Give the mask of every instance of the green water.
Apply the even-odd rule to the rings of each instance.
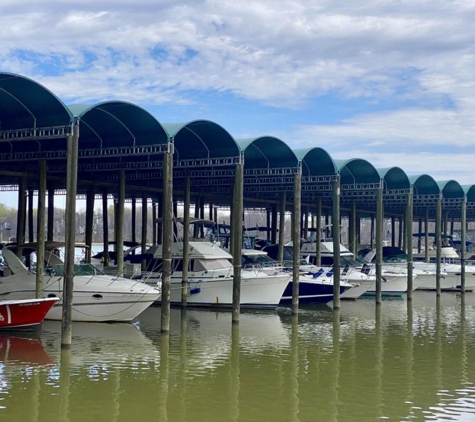
[[[297,322],[286,308],[274,312],[242,314],[239,326],[232,326],[230,313],[188,310],[183,321],[179,310],[172,310],[171,336],[159,336],[160,308],[149,308],[135,324],[73,324],[73,347],[66,353],[60,349],[60,323],[45,321],[40,335],[27,337],[0,335],[0,421],[208,421],[337,421],[341,422],[400,421],[475,421],[475,295],[443,294],[438,302],[434,293],[416,292],[412,303],[403,300],[385,301],[377,312],[373,300],[342,302],[342,310],[338,313],[325,306],[302,308]]]

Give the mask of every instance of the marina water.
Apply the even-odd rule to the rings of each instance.
[[[160,307],[151,307],[133,324],[74,323],[72,350],[62,351],[60,347],[61,322],[45,321],[40,333],[27,335],[0,334],[0,421],[194,421],[321,421],[325,422],[418,421],[475,421],[475,294],[444,293],[438,300],[434,293],[414,292],[414,301],[386,300],[377,309],[372,299],[344,302],[341,311],[336,312],[326,305],[301,308],[297,323],[289,308],[280,308],[275,312],[247,312],[242,314],[239,325],[231,325],[231,313],[188,309],[182,318],[181,309],[172,309],[170,336],[160,336]]]

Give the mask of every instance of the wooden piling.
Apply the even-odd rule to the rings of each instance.
[[[189,239],[190,235],[189,231],[190,217],[190,204],[191,201],[190,196],[190,177],[186,177],[185,181],[184,214],[183,235],[183,259],[182,280],[181,303],[182,308],[187,308],[188,283],[189,252]]]
[[[293,259],[292,299],[292,315],[297,315],[299,308],[299,288],[300,266],[300,251],[301,229],[300,225],[301,221],[301,169],[299,165],[296,173],[294,175],[293,198],[294,196],[293,204],[292,223]]]
[[[74,273],[75,247],[76,209],[77,175],[78,171],[78,149],[79,127],[77,122],[72,127],[73,133],[67,136],[67,164],[66,197],[65,228],[65,256],[63,286],[63,299],[62,320],[61,343],[61,348],[70,348],[72,340],[72,315],[73,295]]]
[[[436,294],[439,298],[441,294],[441,282],[440,284],[441,276],[441,237],[442,215],[442,194],[440,194],[437,200],[436,211],[436,231],[435,229],[436,235]]]
[[[412,229],[413,223],[413,208],[412,204],[413,200],[412,188],[410,192],[407,196],[406,213],[406,233],[407,255],[407,300],[412,300],[413,290],[413,258],[412,239],[413,233]]]
[[[461,206],[461,248],[460,252],[461,264],[461,293],[465,295],[466,289],[466,271],[465,267],[466,251],[466,230],[467,222],[466,224],[467,202],[467,198],[465,194]]]
[[[120,170],[119,175],[119,191],[117,207],[117,224],[115,225],[116,235],[116,252],[117,268],[117,272],[120,276],[124,276],[124,251],[123,247],[124,237],[124,218],[125,196],[125,181],[126,177],[125,174],[125,170]]]
[[[241,277],[242,257],[242,226],[243,204],[243,164],[244,158],[242,155],[240,162],[236,164],[234,190],[232,209],[233,216],[231,237],[233,245],[233,276],[233,293],[232,316],[232,323],[239,323],[240,307]]]
[[[333,257],[334,261],[333,268],[333,309],[336,310],[340,309],[340,283],[341,271],[340,248],[340,227],[339,223],[340,219],[340,174],[336,174],[333,183],[333,212],[332,216],[333,240]]]
[[[39,160],[39,175],[38,198],[37,221],[37,251],[36,274],[36,297],[39,298],[43,297],[43,283],[44,271],[45,249],[45,228],[46,206],[46,180],[47,176],[46,171],[46,160]]]
[[[163,212],[162,229],[163,233],[162,254],[162,270],[161,305],[161,332],[169,334],[170,328],[170,290],[172,267],[172,254],[173,232],[173,149],[174,145],[170,141],[168,151],[164,154],[163,161],[163,173],[164,177],[163,184]]]
[[[286,193],[285,191],[281,193],[280,209],[279,218],[279,230],[278,253],[278,260],[281,264],[283,263],[285,235],[285,223],[286,201]]]
[[[104,268],[109,265],[110,256],[109,258],[109,232],[108,209],[108,193],[105,188],[102,193],[102,204],[103,240],[103,255],[102,259]]]
[[[376,305],[381,305],[382,301],[382,257],[383,255],[382,250],[383,246],[382,241],[382,228],[383,206],[383,181],[381,181],[380,186],[377,190],[377,208],[376,212],[377,216],[376,247],[376,261],[375,265],[376,273],[376,286],[375,301]]]

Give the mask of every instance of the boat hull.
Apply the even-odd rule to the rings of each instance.
[[[72,313],[72,321],[95,322],[125,322],[132,321],[160,297],[160,292],[152,287],[147,285],[129,280],[122,281],[113,277],[99,275],[94,277],[78,276],[74,277]],[[0,297],[7,300],[34,299],[36,294],[35,285],[35,274],[19,277],[14,276],[8,277],[9,283],[4,282],[0,287]],[[62,320],[63,306],[63,277],[51,277],[45,280],[43,295],[47,297],[60,299],[48,312],[45,317],[46,320]]]
[[[277,307],[290,278],[289,274],[282,274],[271,276],[264,274],[248,274],[244,271],[241,279],[240,302],[241,308],[262,309],[273,309]],[[221,308],[231,308],[233,303],[233,278],[219,278],[197,279],[191,278],[188,283],[188,290],[187,305],[194,307]],[[172,276],[171,285],[170,300],[172,305],[181,305],[181,279],[173,278]]]
[[[441,291],[461,291],[461,272],[449,272],[441,274],[440,281],[440,285]],[[422,278],[422,284],[418,288],[418,290],[434,291],[437,290],[436,280],[436,276],[435,274],[431,276],[427,276]],[[475,273],[466,272],[465,289],[467,291],[473,291],[475,288]]]
[[[382,296],[397,297],[402,297],[403,294],[407,292],[408,285],[407,280],[407,275],[403,274],[397,274],[383,273],[383,279],[381,285],[381,292]],[[369,281],[365,283],[372,283],[370,288],[362,296],[374,296],[376,293],[376,282],[369,282]],[[420,283],[416,275],[413,275],[413,290],[417,289]]]
[[[299,304],[312,303],[326,303],[333,300],[333,284],[320,284],[299,280]],[[293,282],[289,282],[280,301],[280,305],[288,305],[292,304],[292,300]],[[347,290],[347,287],[340,287],[340,295]]]
[[[31,298],[33,299],[13,300],[8,300],[0,301],[0,330],[11,329],[34,329],[43,322],[44,318],[53,306],[60,299],[56,298],[43,298],[39,299]]]

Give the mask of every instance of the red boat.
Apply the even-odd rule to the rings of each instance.
[[[6,300],[0,301],[0,330],[7,329],[33,329],[37,326],[42,323],[47,313],[60,298],[54,297],[52,298],[24,299],[25,300]]]

